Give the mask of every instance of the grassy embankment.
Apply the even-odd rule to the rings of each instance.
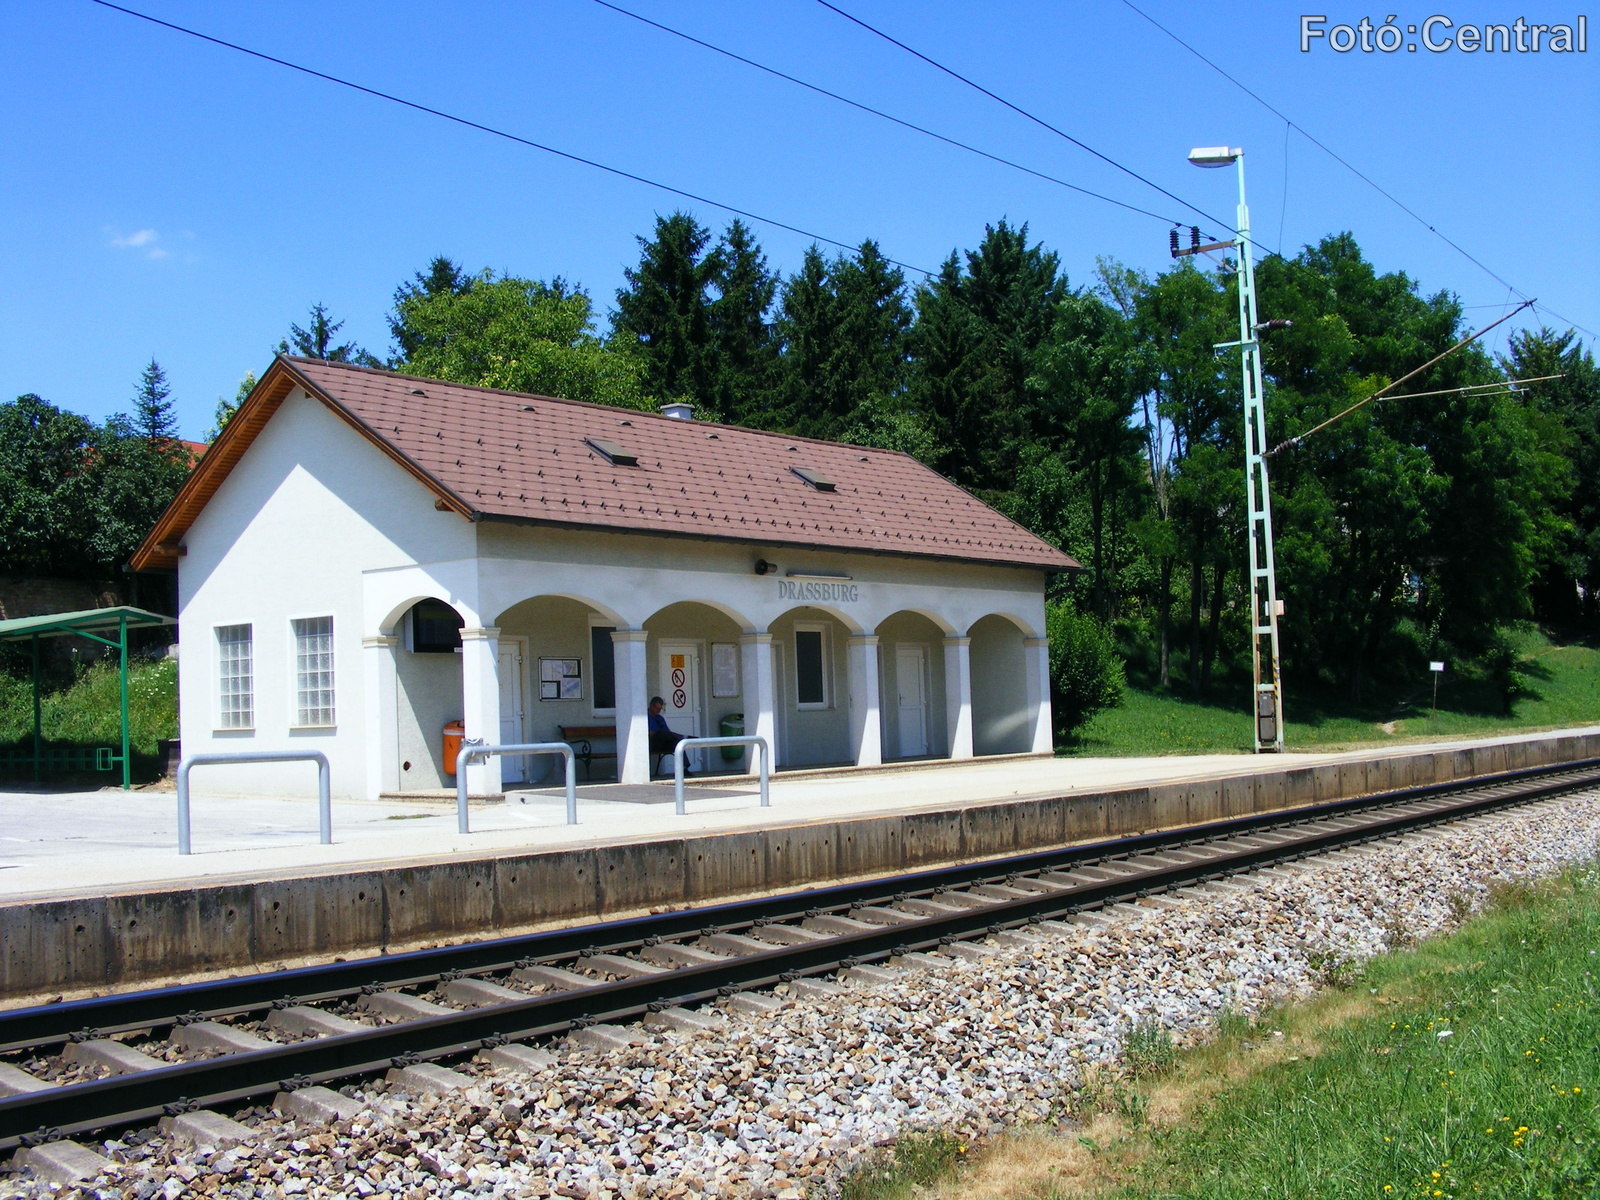
[[[1265,1196],[1273,1200],[1590,1198],[1600,1195],[1600,1046],[1600,874],[1592,867],[1540,888],[1503,891],[1488,912],[1409,951],[1382,956],[1317,998],[1248,1020],[1226,1020],[1215,1041],[1181,1055],[1153,1042],[1133,1057],[1131,1074],[1097,1088],[1081,1127],[1019,1131],[972,1155],[939,1134],[913,1137],[905,1169],[891,1162],[846,1182],[846,1200],[1147,1200],[1227,1200]]]
[[[69,687],[42,695],[41,712],[43,736],[47,746],[120,746],[119,673],[114,663],[98,662],[83,669]],[[130,742],[136,773],[148,774],[157,752],[157,740],[177,737],[177,664],[175,659],[129,661],[129,702]],[[33,724],[32,687],[29,678],[0,672],[0,746],[31,750]]]
[[[1288,750],[1329,750],[1568,727],[1600,721],[1600,649],[1583,645],[1555,645],[1542,633],[1526,629],[1515,638],[1527,691],[1514,700],[1510,714],[1490,680],[1475,673],[1446,672],[1440,686],[1438,712],[1431,711],[1431,680],[1421,680],[1410,696],[1389,696],[1365,706],[1315,693],[1288,681],[1286,743]],[[1122,707],[1097,715],[1067,751],[1077,755],[1134,755],[1250,752],[1251,746],[1248,690],[1235,688],[1205,701],[1192,698],[1181,683],[1166,693],[1129,686]]]

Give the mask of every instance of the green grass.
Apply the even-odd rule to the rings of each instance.
[[[1571,1198],[1600,1196],[1600,1004],[1595,977],[1600,970],[1600,879],[1591,867],[1538,890],[1525,889],[1454,933],[1407,952],[1374,959],[1350,997],[1366,1001],[1327,1026],[1293,1030],[1289,1012],[1280,1025],[1310,1043],[1298,1061],[1277,1057],[1217,1092],[1175,1126],[1135,1133],[1146,1142],[1127,1183],[1109,1194],[1120,1197],[1229,1200],[1245,1197],[1393,1200],[1398,1197]],[[1250,1037],[1233,1036],[1194,1053],[1182,1069],[1197,1076],[1227,1074],[1228,1059],[1253,1055]],[[1272,1045],[1270,1025],[1249,1034]]]
[[[1287,682],[1285,743],[1289,750],[1328,750],[1397,742],[1469,737],[1580,725],[1600,720],[1600,649],[1583,645],[1556,645],[1535,630],[1518,633],[1519,671],[1526,679],[1528,692],[1514,701],[1509,717],[1489,681],[1471,673],[1447,673],[1441,687],[1437,714],[1431,711],[1430,681],[1421,680],[1412,694],[1359,705]],[[1166,692],[1128,686],[1123,706],[1096,715],[1067,750],[1078,755],[1145,755],[1250,752],[1251,734],[1247,689],[1236,687],[1208,701],[1192,698],[1181,683]]]
[[[930,1185],[949,1178],[957,1172],[965,1159],[967,1144],[956,1137],[942,1131],[920,1132],[904,1134],[894,1145],[844,1178],[840,1186],[840,1200],[910,1200]]]
[[[120,742],[119,673],[114,663],[98,662],[83,669],[69,687],[42,696],[42,733],[48,746],[118,746]],[[177,737],[177,662],[173,658],[153,661],[134,661],[129,664],[130,745],[135,755],[151,759],[157,752],[157,740]],[[31,750],[33,718],[31,681],[27,678],[0,673],[0,746],[12,745]]]

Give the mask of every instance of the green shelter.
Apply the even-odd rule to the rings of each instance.
[[[91,610],[41,615],[0,621],[0,643],[31,642],[33,659],[32,679],[34,720],[32,765],[34,780],[40,779],[45,757],[42,742],[40,686],[40,640],[51,637],[80,636],[116,649],[119,655],[120,681],[120,717],[121,737],[120,758],[112,757],[112,762],[120,761],[125,790],[131,787],[129,740],[128,666],[128,631],[132,629],[177,624],[176,618],[129,606],[118,606]],[[109,636],[114,630],[115,641]]]

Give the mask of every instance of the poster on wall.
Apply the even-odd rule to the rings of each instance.
[[[540,686],[539,697],[541,701],[558,700],[579,700],[583,698],[581,659],[540,657]]]
[[[717,698],[737,697],[740,693],[739,645],[731,643],[712,643],[712,697]]]

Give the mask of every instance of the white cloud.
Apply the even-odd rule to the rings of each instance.
[[[142,229],[125,236],[119,234],[108,228],[105,232],[110,235],[110,243],[113,247],[127,249],[137,249],[143,251],[149,259],[158,260],[168,257],[168,251],[159,245],[160,235],[155,229]]]

